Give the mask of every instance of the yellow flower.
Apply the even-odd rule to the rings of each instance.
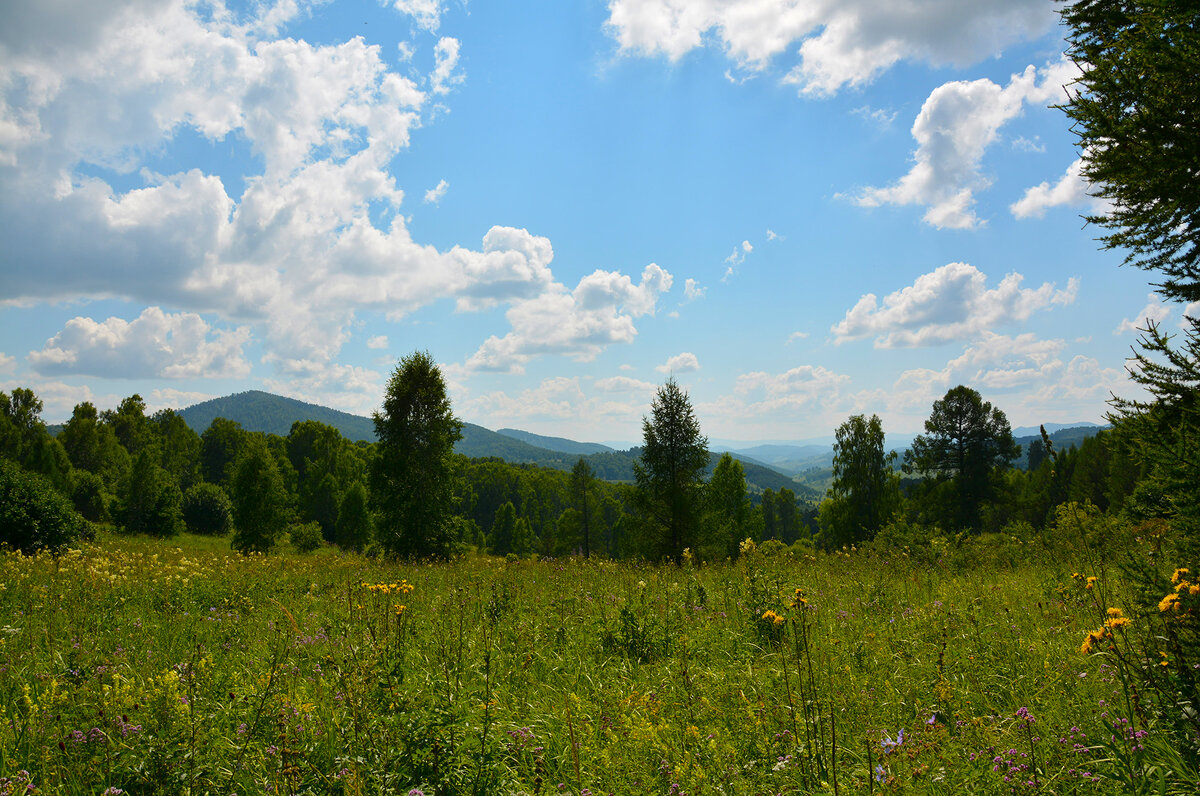
[[[1189,574],[1189,569],[1185,568],[1177,568],[1174,572],[1171,578],[1171,583],[1174,584],[1178,583],[1183,576]]]
[[[1123,617],[1109,618],[1105,623],[1105,626],[1109,628],[1115,628],[1128,626],[1130,623],[1130,619]]]
[[[1085,588],[1089,590],[1093,589],[1095,582],[1099,579],[1095,576],[1088,576],[1087,579]]]
[[[1124,615],[1121,609],[1116,607],[1111,607],[1107,609],[1107,615],[1111,618],[1120,618]]]
[[[1169,593],[1159,603],[1158,608],[1160,612],[1178,611],[1179,596],[1174,593]]]
[[[769,609],[762,614],[762,619],[771,621],[773,624],[778,625],[782,624],[786,621],[784,617],[781,616],[772,610]]]

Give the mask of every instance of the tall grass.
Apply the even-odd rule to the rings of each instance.
[[[1133,583],[1088,569],[1086,557],[1047,557],[1019,539],[987,539],[929,553],[855,551],[799,558],[750,548],[735,564],[659,567],[577,560],[508,562],[476,556],[445,565],[395,565],[323,549],[309,555],[239,556],[212,538],[186,536],[167,542],[112,536],[60,557],[0,556],[0,794],[31,784],[43,793],[644,794],[1196,792],[1198,773],[1188,765],[1186,723],[1171,723],[1139,675],[1158,637],[1156,611],[1141,611]],[[1085,654],[1080,643],[1104,622],[1112,607],[1130,620]]]

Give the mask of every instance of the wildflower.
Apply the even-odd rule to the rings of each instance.
[[[1116,628],[1128,626],[1130,623],[1130,619],[1123,617],[1109,618],[1105,623],[1105,627],[1110,628]]]
[[[782,624],[786,621],[784,617],[781,616],[772,610],[769,609],[763,613],[761,618],[764,620],[768,620],[777,626]]]
[[[1111,607],[1107,609],[1107,616],[1111,618],[1120,618],[1124,615],[1121,609],[1117,607]]]
[[[402,604],[394,604],[393,607],[396,616],[400,616],[404,613],[406,609],[406,605]]]
[[[1190,573],[1189,569],[1185,568],[1177,568],[1171,576],[1171,584],[1178,584],[1182,578]]]
[[[898,732],[895,741],[886,735],[881,742],[881,746],[884,750],[886,754],[890,754],[897,748],[903,744],[905,737],[905,733],[902,727]]]
[[[874,769],[874,777],[876,782],[883,782],[888,778],[888,773],[881,764],[877,764]]]
[[[1087,577],[1085,588],[1088,590],[1092,590],[1095,583],[1098,579],[1095,575]]]
[[[1175,593],[1169,593],[1162,599],[1158,605],[1159,612],[1177,612],[1179,609],[1179,596]]]

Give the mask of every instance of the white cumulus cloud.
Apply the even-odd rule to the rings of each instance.
[[[251,337],[247,326],[229,330],[215,330],[200,316],[193,313],[167,314],[157,307],[148,307],[133,322],[112,316],[101,323],[87,317],[77,317],[71,320],[38,351],[31,352],[28,359],[38,372],[48,375],[76,374],[105,377],[212,378],[240,377],[249,374],[250,365],[243,355],[243,348]]]
[[[629,276],[616,272],[598,270],[583,278],[572,292],[556,283],[539,296],[516,302],[505,314],[513,330],[503,337],[492,336],[465,362],[469,370],[521,372],[525,363],[535,356],[553,354],[569,356],[579,361],[590,361],[612,343],[632,343],[637,333],[633,319],[654,313],[660,295],[670,289],[673,279],[670,273],[652,263],[643,270],[640,283],[634,284]]]
[[[1145,329],[1149,323],[1159,324],[1167,318],[1171,312],[1170,306],[1163,302],[1157,294],[1150,292],[1147,296],[1147,303],[1135,317],[1122,320],[1112,333],[1116,335],[1130,333],[1136,333],[1141,329]]]
[[[437,205],[444,196],[448,190],[449,184],[445,179],[441,179],[436,186],[426,191],[424,197],[424,202]]]
[[[739,70],[753,74],[765,70],[776,58],[796,54],[783,81],[796,85],[803,95],[829,95],[847,86],[861,86],[901,61],[960,66],[988,59],[1013,43],[1040,37],[1057,21],[1053,6],[1039,0],[924,0],[920,2],[896,2],[892,0],[610,0],[607,29],[623,53],[679,59],[690,51],[709,45],[720,46]]]
[[[1053,283],[1044,283],[1035,289],[1021,288],[1023,276],[1011,272],[994,288],[987,288],[987,277],[975,267],[965,263],[950,263],[916,279],[913,284],[886,296],[881,303],[875,294],[865,294],[831,330],[837,343],[874,336],[876,348],[892,348],[924,346],[977,337],[997,326],[1027,319],[1035,311],[1074,302],[1078,281],[1071,277],[1065,290],[1057,290]]]
[[[693,372],[699,370],[700,366],[696,355],[690,352],[685,352],[669,357],[665,363],[656,367],[655,371],[666,374]]]
[[[1019,219],[1043,217],[1047,209],[1060,206],[1079,207],[1093,213],[1102,213],[1107,204],[1104,200],[1090,194],[1090,185],[1082,175],[1083,159],[1077,159],[1067,168],[1065,173],[1052,185],[1047,181],[1027,189],[1021,198],[1009,206],[1013,216]]]
[[[866,207],[885,205],[920,205],[926,207],[924,222],[939,228],[970,229],[982,223],[974,211],[975,193],[988,187],[991,181],[982,171],[981,164],[985,152],[997,139],[1001,127],[1020,114],[1026,103],[1045,105],[1060,96],[1062,85],[1069,83],[1077,69],[1068,62],[1062,61],[1039,70],[1032,66],[1013,76],[1007,86],[1002,87],[988,79],[948,82],[936,88],[925,101],[912,127],[912,134],[917,143],[911,170],[891,186],[866,188],[853,198],[860,205]]]

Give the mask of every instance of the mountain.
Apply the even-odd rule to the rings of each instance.
[[[1092,433],[1106,427],[1095,423],[1083,421],[1075,423],[1045,423],[1044,426],[1048,434],[1052,436],[1056,433],[1062,431],[1080,429],[1093,429]],[[1019,427],[1011,429],[1014,437],[1040,437],[1040,428],[1035,425],[1030,427]]]
[[[455,452],[473,458],[496,457],[513,464],[527,464],[569,471],[581,455],[585,457],[598,478],[613,481],[634,481],[633,465],[641,451],[635,448],[622,452],[596,443],[581,443],[561,438],[547,437],[513,429],[496,432],[471,423],[464,423],[462,439],[455,445]],[[203,402],[181,410],[179,414],[198,433],[203,433],[215,418],[222,417],[236,421],[246,430],[287,436],[296,421],[315,420],[336,428],[347,438],[356,441],[375,441],[374,428],[372,419],[260,391],[249,391]],[[811,497],[807,488],[776,469],[738,454],[733,454],[742,462],[748,483],[756,490],[790,488],[800,497]],[[719,454],[712,453],[709,472],[719,459]]]
[[[613,452],[614,448],[598,443],[583,443],[559,437],[544,436],[516,429],[503,428],[496,431],[497,434],[509,437],[543,449],[569,454],[580,455],[588,455],[596,453]]]
[[[308,420],[321,422],[338,429],[344,437],[353,441],[376,441],[372,419],[260,391],[249,391],[210,400],[182,409],[178,413],[193,430],[201,435],[217,417],[221,417],[238,422],[245,430],[287,436],[294,422]]]
[[[1046,424],[1047,433],[1056,451],[1066,451],[1073,447],[1078,447],[1087,439],[1110,427],[1093,424],[1087,424],[1073,427],[1056,424],[1057,428],[1051,433],[1051,424]],[[1034,433],[1018,436],[1016,431],[1029,431],[1028,427],[1014,430],[1015,441],[1022,447],[1022,454],[1014,466],[1025,470],[1028,466],[1028,456],[1031,442],[1042,440],[1040,432],[1034,428]]]

